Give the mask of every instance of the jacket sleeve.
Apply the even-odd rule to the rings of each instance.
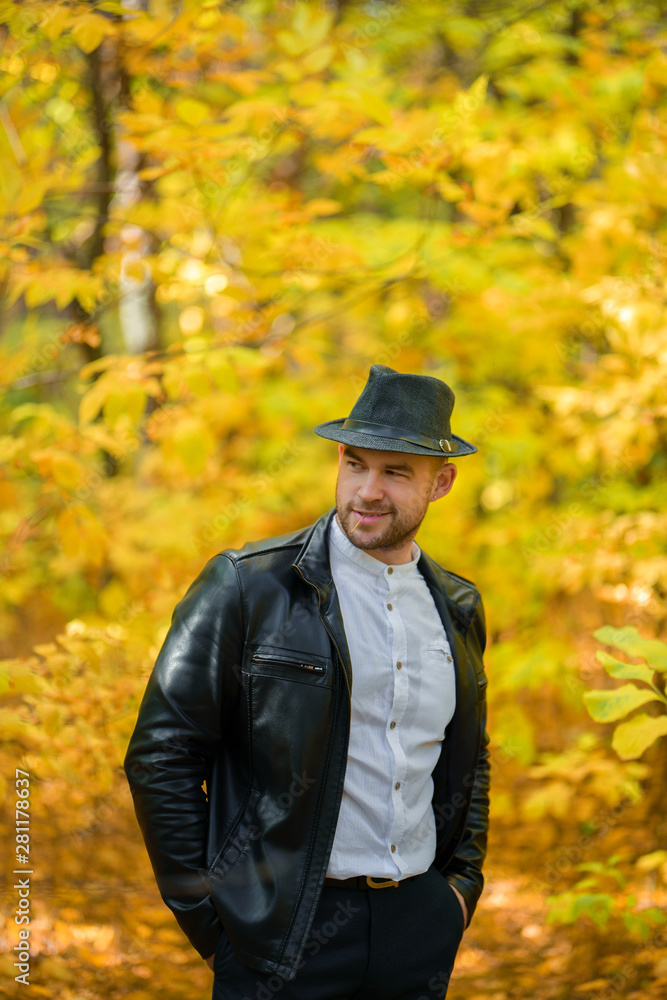
[[[454,857],[447,867],[446,879],[459,890],[467,905],[469,924],[482,891],[484,883],[482,867],[486,853],[489,818],[489,787],[490,781],[489,738],[486,728],[486,677],[483,664],[483,655],[486,643],[485,618],[482,603],[480,599],[469,632],[469,643],[470,653],[476,665],[477,697],[477,720],[481,733],[481,746],[476,768],[470,779],[472,785],[471,802],[463,835]]]
[[[150,677],[124,763],[136,813],[162,898],[195,948],[204,959],[213,953],[224,929],[201,877],[206,867],[208,804],[203,788],[210,761],[221,740],[222,716],[235,674],[222,652],[242,648],[241,605],[235,565],[226,555],[218,555],[209,562],[174,611],[171,625]]]

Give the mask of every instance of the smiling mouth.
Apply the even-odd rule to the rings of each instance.
[[[370,513],[358,511],[355,510],[354,513],[362,520],[371,523],[378,520],[383,516],[386,516],[389,512],[374,513]]]

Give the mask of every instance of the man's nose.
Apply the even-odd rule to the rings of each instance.
[[[379,474],[371,470],[367,472],[358,488],[358,494],[361,499],[369,502],[382,496],[383,492]]]

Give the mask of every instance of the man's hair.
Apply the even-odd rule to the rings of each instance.
[[[449,463],[449,459],[445,456],[441,458],[441,457],[437,455],[433,456],[434,468],[437,474],[444,465]]]

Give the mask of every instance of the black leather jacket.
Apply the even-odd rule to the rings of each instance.
[[[252,969],[293,979],[300,961],[325,877],[343,790],[349,733],[352,669],[328,555],[328,530],[333,510],[305,530],[221,553],[211,559],[175,610],[171,626],[146,689],[124,764],[137,815],[162,897],[202,958],[212,954],[225,931],[239,959]],[[433,776],[437,845],[434,865],[463,894],[471,917],[483,885],[481,869],[486,847],[489,772],[484,666],[485,625],[479,594],[472,583],[446,571],[423,554],[418,565],[431,591],[448,636],[456,668],[456,706]]]

